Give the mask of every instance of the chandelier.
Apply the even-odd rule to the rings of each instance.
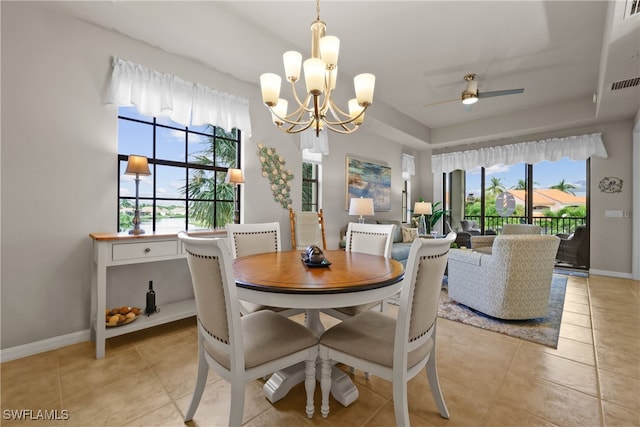
[[[354,77],[355,98],[348,101],[348,111],[346,112],[339,108],[332,99],[333,92],[336,86],[337,72],[337,63],[339,51],[339,39],[334,36],[325,36],[326,24],[320,20],[320,4],[316,0],[316,19],[311,25],[312,40],[311,57],[302,63],[302,55],[295,51],[288,51],[283,54],[285,77],[291,84],[292,92],[298,108],[288,114],[288,101],[280,97],[281,77],[273,73],[265,73],[260,76],[262,99],[272,115],[272,121],[279,129],[287,133],[300,133],[310,128],[315,130],[315,136],[319,137],[321,131],[325,128],[335,132],[346,134],[352,133],[363,123],[365,110],[372,104],[375,81],[375,75],[367,73],[360,74]],[[300,78],[301,64],[304,71],[306,93],[302,101],[297,92],[296,83]]]

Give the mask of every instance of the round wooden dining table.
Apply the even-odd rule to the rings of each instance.
[[[320,335],[324,329],[317,315],[318,309],[353,306],[383,300],[399,291],[404,272],[402,264],[395,260],[380,256],[337,250],[328,250],[324,253],[327,263],[319,266],[304,263],[302,257],[304,252],[294,251],[264,253],[241,257],[234,260],[233,266],[239,299],[262,305],[277,307],[306,309],[308,314],[306,325]]]
[[[395,294],[400,290],[404,269],[400,262],[381,256],[338,250],[325,250],[324,255],[327,263],[319,266],[305,263],[302,258],[304,253],[298,250],[257,254],[236,258],[233,263],[238,298],[247,301],[266,306],[306,309],[305,325],[319,335],[324,331],[319,314],[321,309],[353,306],[383,300]],[[305,379],[298,366],[274,374],[264,386],[264,391],[271,402],[275,402],[285,396],[291,387]],[[357,398],[358,392],[347,375],[335,369],[332,381],[332,394],[342,405],[347,406]]]

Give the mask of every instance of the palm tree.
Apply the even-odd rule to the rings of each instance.
[[[188,193],[189,204],[188,209],[190,220],[200,225],[210,228],[220,227],[233,221],[234,208],[232,203],[233,193],[236,189],[233,185],[224,183],[225,174],[218,172],[201,169],[191,170],[187,184],[179,189],[182,194]],[[216,136],[229,138],[217,138],[214,145],[214,136],[209,137],[209,143],[206,149],[196,154],[191,162],[202,165],[236,167],[237,148],[234,134],[227,134],[220,128],[216,128]],[[210,200],[218,200],[215,206]],[[211,130],[214,126],[210,126],[207,130]],[[229,200],[229,202],[219,202],[223,200]]]
[[[486,188],[486,192],[490,194],[498,195],[506,190],[506,188],[502,181],[503,178],[499,178],[491,176],[491,182],[490,186]]]
[[[512,187],[512,189],[517,190],[525,190],[527,189],[526,185],[526,181],[522,179],[519,179],[517,185]],[[534,181],[533,184],[535,186],[540,184]]]
[[[550,186],[549,188],[552,189],[556,189],[561,191],[575,196],[575,194],[573,190],[578,188],[575,185],[568,183],[565,182],[565,179],[562,179],[558,184]]]

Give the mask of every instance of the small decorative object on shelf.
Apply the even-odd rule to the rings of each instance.
[[[121,326],[133,322],[140,315],[142,311],[136,307],[124,306],[119,308],[107,309],[105,311],[105,326],[110,327]]]
[[[149,281],[149,288],[146,295],[146,301],[145,314],[148,316],[157,312],[158,311],[155,302],[155,292],[153,289],[153,281]]]

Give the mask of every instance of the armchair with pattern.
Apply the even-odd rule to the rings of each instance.
[[[555,258],[560,240],[558,237],[549,235],[500,235],[494,239],[492,253],[488,254],[467,250],[452,249],[449,255],[448,272],[448,294],[451,299],[490,316],[502,319],[529,319],[546,317],[547,313]]]
[[[531,234],[535,234],[539,235],[542,234],[542,229],[540,226],[532,224],[504,224],[502,231],[502,235]],[[494,239],[497,236],[493,235],[486,235],[484,236],[471,236],[471,248],[475,251],[491,254]]]

